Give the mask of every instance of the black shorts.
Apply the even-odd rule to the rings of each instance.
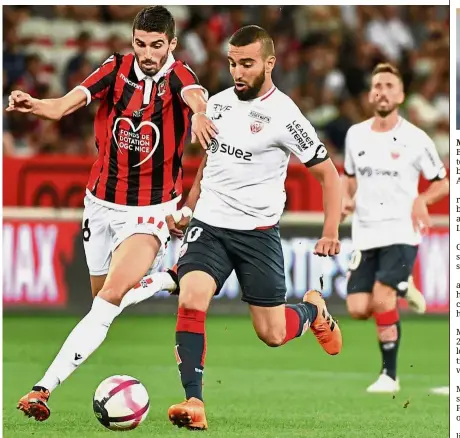
[[[401,294],[407,290],[407,285],[408,279],[411,274],[417,255],[418,247],[404,244],[393,245],[361,251],[354,251],[349,266],[349,276],[347,288],[347,294],[363,292],[372,293],[374,282],[378,281],[392,288]]]
[[[242,291],[242,300],[253,305],[267,307],[277,306],[286,302],[286,290],[284,268],[284,261],[279,230],[279,226],[266,229],[245,231],[214,227],[193,218],[185,235],[178,263],[178,273],[179,279],[189,272],[194,271],[204,271],[213,277],[217,285],[216,296],[234,269]]]

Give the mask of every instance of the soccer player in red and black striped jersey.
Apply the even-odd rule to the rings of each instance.
[[[115,54],[109,58],[79,86],[62,98],[40,100],[20,91],[12,92],[7,110],[33,114],[46,119],[58,120],[97,99],[101,101],[94,123],[96,146],[98,150],[98,157],[92,168],[86,191],[82,233],[94,300],[91,310],[73,330],[44,376],[17,404],[20,410],[40,421],[46,420],[51,415],[47,404],[50,393],[101,345],[113,320],[126,306],[143,300],[159,290],[175,290],[177,282],[176,275],[173,271],[151,273],[155,271],[164,254],[170,235],[168,227],[172,216],[177,217],[177,207],[182,191],[182,170],[181,161],[185,140],[191,124],[192,141],[198,139],[204,148],[218,131],[205,114],[207,94],[190,68],[171,55],[177,44],[174,19],[166,7],[156,6],[143,9],[136,17],[133,24],[133,53],[125,55]]]

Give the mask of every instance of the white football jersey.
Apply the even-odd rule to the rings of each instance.
[[[284,186],[291,151],[308,167],[328,159],[327,151],[319,139],[313,127],[290,98],[275,87],[262,96],[250,101],[239,101],[232,87],[211,97],[207,105],[207,114],[219,130],[219,134],[212,141],[207,151],[207,163],[204,169],[201,184],[201,193],[193,216],[210,225],[225,228],[246,230],[275,225],[279,220],[284,208],[286,197]]]
[[[345,173],[350,176],[355,176],[357,180],[356,209],[353,219],[352,238],[356,249],[363,250],[397,244],[419,245],[422,236],[414,231],[411,218],[412,205],[418,194],[419,177],[421,172],[427,180],[443,179],[446,175],[446,171],[433,142],[426,133],[400,116],[400,118],[395,128],[387,132],[376,132],[371,129],[374,118],[352,126],[347,133],[345,145]]]

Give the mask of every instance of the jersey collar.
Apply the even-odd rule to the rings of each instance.
[[[235,92],[235,96],[240,102],[245,103],[245,102],[248,103],[259,102],[263,101],[267,99],[276,91],[277,88],[274,84],[264,95],[260,96],[249,101],[245,101],[239,100]]]
[[[134,59],[134,68],[138,81],[145,80],[149,80],[153,79],[153,81],[157,82],[162,78],[175,62],[175,59],[171,52],[168,56],[168,57],[164,65],[153,77],[145,75],[140,68],[138,64],[137,59]]]
[[[263,101],[267,99],[275,92],[276,88],[276,87],[274,84],[265,94],[253,100],[259,101]]]

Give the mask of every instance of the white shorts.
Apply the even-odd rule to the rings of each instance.
[[[178,198],[168,202],[152,206],[132,207],[119,206],[95,198],[90,194],[86,194],[84,201],[85,206],[82,223],[83,240],[87,263],[90,275],[95,276],[104,275],[108,273],[113,251],[126,239],[135,234],[145,234],[154,235],[159,238],[161,246],[153,265],[146,275],[156,270],[164,257],[170,236],[165,217],[177,210]]]

